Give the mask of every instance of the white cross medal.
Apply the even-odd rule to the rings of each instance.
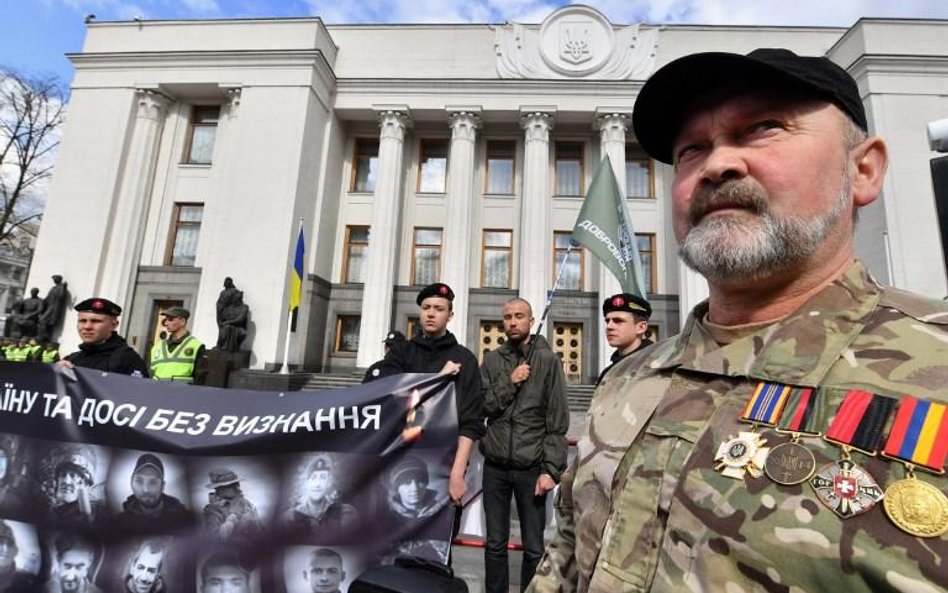
[[[809,481],[822,503],[844,519],[860,514],[869,510],[883,498],[883,491],[870,474],[850,460],[846,458],[826,465]]]
[[[730,436],[719,446],[715,458],[716,464],[715,469],[719,471],[725,476],[742,480],[746,472],[756,479],[762,475],[769,449],[763,446],[767,441],[759,434],[755,432],[739,432],[737,437]]]

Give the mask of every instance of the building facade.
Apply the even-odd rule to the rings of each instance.
[[[565,259],[570,233],[596,166],[608,154],[625,195],[646,270],[656,336],[674,335],[687,310],[707,294],[703,280],[679,263],[669,220],[670,168],[647,158],[636,143],[629,116],[643,81],[662,64],[695,51],[748,51],[759,46],[783,46],[808,55],[826,55],[855,75],[874,131],[889,139],[892,164],[882,199],[860,215],[857,250],[879,280],[940,298],[948,293],[930,175],[925,123],[948,115],[948,21],[861,20],[850,28],[811,28],[623,25],[611,23],[591,7],[565,6],[538,24],[456,25],[324,25],[318,18],[90,23],[83,51],[69,56],[76,68],[67,123],[31,274],[63,273],[77,299],[96,293],[125,306],[123,334],[142,353],[156,336],[158,313],[171,305],[191,308],[193,332],[211,346],[216,338],[215,307],[224,277],[232,277],[252,312],[245,348],[252,349],[251,367],[264,369],[283,360],[290,272],[298,222],[302,218],[307,241],[304,292],[298,328],[289,341],[289,362],[310,371],[364,368],[382,355],[382,339],[389,329],[414,330],[418,286],[445,281],[457,292],[452,331],[476,353],[494,347],[501,334],[500,309],[515,294],[530,300],[538,318],[561,265],[565,268],[545,329],[572,382],[594,379],[609,353],[602,336],[600,302],[619,285],[589,253],[574,248]],[[75,342],[72,318],[67,318],[63,344]]]

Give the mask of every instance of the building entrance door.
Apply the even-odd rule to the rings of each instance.
[[[478,344],[478,351],[477,353],[479,362],[482,363],[485,355],[488,351],[496,349],[506,341],[506,337],[503,330],[503,321],[482,321],[480,325]]]
[[[583,328],[581,323],[553,323],[553,340],[552,347],[554,352],[561,360],[567,383],[572,384],[582,383],[583,377],[582,363],[583,353],[583,342],[582,338]]]
[[[173,307],[183,307],[183,300],[154,300],[152,308],[152,321],[149,327],[149,334],[146,341],[142,346],[144,351],[140,353],[146,361],[150,360],[151,349],[155,342],[159,339],[164,331],[161,323],[162,321],[161,313]]]

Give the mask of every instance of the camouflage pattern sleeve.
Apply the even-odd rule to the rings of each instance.
[[[680,336],[618,363],[598,388],[590,409],[588,434],[580,440],[577,463],[569,469],[570,519],[547,553],[532,590],[585,593],[709,591],[818,593],[824,591],[855,593],[948,591],[948,534],[922,538],[898,527],[878,504],[845,519],[819,498],[808,477],[799,483],[785,483],[741,469],[734,477],[721,472],[720,445],[751,426],[740,419],[759,382],[807,388],[820,393],[825,410],[818,430],[825,432],[847,394],[856,389],[900,401],[907,395],[933,402],[948,402],[948,304],[880,287],[857,261],[846,273],[783,320],[723,346],[714,342],[701,324],[708,305],[699,305],[688,319]],[[853,451],[852,458],[882,490],[907,476],[903,463]],[[819,475],[844,456],[840,447],[818,436],[804,436],[799,441],[813,456],[815,470]],[[760,426],[754,436],[761,448],[788,442],[788,436]],[[943,495],[948,494],[948,476],[919,473],[915,476]],[[904,510],[948,519],[948,511],[933,503],[927,507]],[[840,486],[836,498],[845,498],[847,490]]]
[[[554,503],[556,523],[557,527],[554,537],[547,547],[533,579],[526,589],[527,593],[574,593],[576,589],[577,574],[575,562],[575,537],[572,514],[573,510],[572,492],[573,474],[576,463],[575,459],[561,476]]]

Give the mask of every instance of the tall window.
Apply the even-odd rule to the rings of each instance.
[[[338,353],[358,353],[361,317],[357,315],[341,315],[337,317],[335,343],[334,351]]]
[[[445,193],[449,144],[448,140],[438,139],[434,140],[421,140],[418,188],[419,193]]]
[[[630,145],[626,145],[625,154],[626,178],[626,197],[633,198],[649,198],[654,197],[653,186],[653,174],[651,162],[649,159],[636,156]]]
[[[649,293],[656,293],[656,288],[654,271],[655,265],[655,234],[651,233],[636,233],[636,240],[643,272],[645,286],[642,288]]]
[[[489,288],[509,288],[511,276],[512,244],[512,230],[488,230],[484,229],[483,233],[482,256],[482,287]]]
[[[377,167],[379,148],[379,141],[375,139],[367,139],[361,138],[355,140],[355,148],[353,160],[351,191],[369,193],[374,192],[376,183]]]
[[[583,249],[575,245],[571,250],[561,277],[559,287],[566,290],[582,290],[584,273],[583,266]],[[567,231],[554,232],[554,279],[559,274],[563,259],[568,249],[571,233]]]
[[[442,237],[443,231],[439,228],[416,228],[414,231],[412,273],[411,284],[416,285],[427,285],[439,281],[441,256]]]
[[[581,196],[583,187],[583,142],[555,142],[555,195],[562,196]]]
[[[346,226],[345,249],[343,268],[343,281],[347,283],[360,283],[364,282],[364,265],[366,260],[369,237],[369,226],[351,226]]]
[[[214,145],[220,113],[220,105],[206,106],[196,106],[192,107],[188,144],[186,152],[186,164],[211,164]]]
[[[499,140],[489,140],[486,146],[486,181],[485,193],[496,195],[509,195],[514,193],[515,150],[516,146],[515,141]]]
[[[169,246],[165,259],[165,264],[173,266],[194,266],[203,212],[203,204],[196,204],[179,203],[174,206],[172,217],[172,226],[170,231]]]

